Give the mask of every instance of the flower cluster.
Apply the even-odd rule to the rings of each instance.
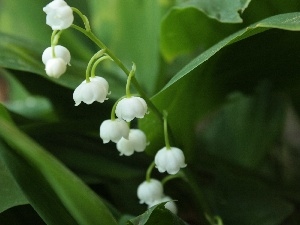
[[[72,8],[63,0],[54,0],[43,8],[43,10],[47,15],[46,20],[46,24],[50,26],[53,30],[51,41],[51,47],[49,47],[44,51],[42,56],[42,60],[45,65],[45,70],[47,75],[54,78],[58,78],[66,72],[67,65],[70,65],[71,55],[67,48],[64,47],[57,44],[62,30],[66,29],[72,25],[74,19],[73,12]]]
[[[100,136],[104,144],[112,142],[116,143],[116,147],[120,155],[130,156],[135,152],[143,152],[148,144],[145,133],[139,129],[130,128],[130,122],[135,119],[142,119],[147,114],[148,110],[147,102],[144,98],[131,95],[130,90],[131,79],[134,77],[136,69],[134,62],[131,70],[128,74],[128,71],[124,70],[127,76],[126,95],[117,100],[112,109],[111,118],[102,122],[100,126]],[[45,49],[42,55],[42,61],[45,66],[45,70],[47,75],[54,78],[59,78],[66,70],[71,60],[71,55],[68,49],[58,44],[61,33],[72,25],[74,20],[73,12],[77,13],[83,20],[86,29],[79,28],[75,24],[73,27],[89,36],[91,32],[88,20],[78,9],[72,8],[63,0],[54,0],[44,7],[43,11],[47,14],[46,19],[46,24],[52,28],[53,32],[51,38],[51,46]],[[178,173],[180,169],[186,167],[184,154],[180,148],[170,146],[168,137],[166,113],[164,113],[164,126],[165,146],[156,153],[154,161],[147,171],[146,181],[140,184],[137,191],[137,195],[140,200],[140,203],[144,203],[151,207],[162,202],[167,202],[164,206],[174,213],[178,212],[174,202],[170,197],[165,195],[163,189],[163,182],[150,178],[150,174],[155,165],[160,173],[166,172],[172,176]],[[106,79],[95,74],[97,65],[102,61],[107,59],[119,61],[107,48],[100,45],[101,50],[96,53],[89,61],[86,71],[85,78],[74,91],[73,98],[76,107],[82,103],[91,104],[95,102],[103,103],[109,94],[109,84]],[[125,67],[118,64],[121,69]]]

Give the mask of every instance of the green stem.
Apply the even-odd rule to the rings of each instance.
[[[84,24],[86,30],[89,31],[91,30],[88,18],[83,14],[82,15],[81,11],[74,7],[71,7],[73,11],[74,12],[78,14],[82,20]]]
[[[129,76],[130,72],[120,60],[115,56],[111,50],[90,31],[87,31],[80,27],[76,25],[72,24],[72,26],[71,27],[77,30],[85,35],[96,44],[99,48],[104,49],[106,49],[106,54],[110,56],[112,59],[124,73],[128,76]],[[148,106],[157,117],[159,120],[163,122],[162,118],[162,114],[160,112],[156,107],[150,100],[146,94],[137,81],[135,77],[134,76],[131,80],[131,84],[132,83],[139,94],[146,102]]]
[[[91,69],[91,68],[95,60],[103,55],[105,51],[105,49],[101,49],[101,50],[94,54],[92,58],[90,60],[87,67],[86,72],[86,81],[87,83],[90,82],[90,79],[89,79],[91,72],[90,73]]]
[[[96,60],[92,67],[91,72],[91,77],[95,77],[95,71],[98,64],[102,61],[107,59],[111,59],[112,60],[110,56],[104,56]]]
[[[130,88],[131,81],[135,74],[136,68],[136,66],[133,62],[132,69],[133,70],[131,70],[127,79],[126,88],[126,97],[129,98],[131,97]]]
[[[161,183],[164,185],[169,181],[175,179],[180,178],[184,180],[186,180],[184,173],[183,174],[180,170],[177,174],[173,175],[169,175],[162,179]]]
[[[165,141],[166,150],[167,148],[168,150],[171,149],[170,142],[169,144],[168,130],[167,115],[168,115],[167,111],[164,110],[163,113],[164,131],[164,135]]]
[[[149,166],[146,172],[146,181],[149,182],[150,182],[151,178],[151,174],[153,169],[155,165],[154,160]]]
[[[52,58],[55,58],[56,57],[55,50],[55,46],[54,41],[56,33],[57,35],[58,30],[53,30],[51,37],[51,42],[52,54]]]
[[[212,211],[205,197],[203,192],[197,182],[197,181],[191,171],[187,168],[181,173],[184,173],[184,177],[186,178],[187,183],[190,187],[195,198],[195,202],[197,205],[197,206],[199,213],[198,213],[200,218],[199,218],[203,224],[204,225],[214,225],[216,224],[212,222],[211,218],[217,218]]]
[[[125,99],[124,95],[123,97],[119,98],[115,103],[112,108],[111,113],[111,119],[113,122],[116,118],[115,117],[115,113],[116,107],[119,101],[121,101],[124,97]]]

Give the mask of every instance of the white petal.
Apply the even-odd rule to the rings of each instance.
[[[120,153],[120,155],[130,156],[131,155],[134,153],[134,148],[131,141],[126,139],[122,137],[117,143],[117,149]]]
[[[140,152],[144,151],[147,145],[147,141],[146,136],[144,132],[138,129],[131,129],[129,135],[129,139],[131,142],[133,146],[135,151]]]
[[[158,199],[161,199],[163,195],[163,187],[160,181],[159,181],[155,179],[150,179],[150,181],[145,181],[139,185],[137,191],[137,195],[140,200],[141,205],[142,203],[151,204]]]
[[[135,118],[143,118],[147,111],[147,107],[146,103],[143,98],[137,97],[128,97],[130,98],[125,98],[119,101],[116,107],[116,111],[115,112],[118,118],[120,118],[128,122],[129,122]]]
[[[67,3],[61,0],[54,0],[45,7],[43,9],[44,11],[47,15],[46,20],[46,24],[50,26],[54,30],[60,30],[65,29],[71,26],[74,20],[73,11],[71,7],[67,5]]]
[[[128,139],[129,132],[129,128],[128,124],[125,121],[118,119],[114,120],[107,120],[103,121],[100,127],[100,137],[102,138],[103,142],[103,143],[107,143],[110,141],[117,143],[122,137]]]
[[[66,69],[66,65],[64,61],[60,58],[53,58],[47,61],[45,71],[46,69],[46,74],[51,77],[58,78],[64,73],[65,73]]]

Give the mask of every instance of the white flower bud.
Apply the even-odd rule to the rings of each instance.
[[[47,75],[51,77],[58,78],[64,73],[65,73],[66,69],[66,64],[64,60],[60,58],[52,58],[47,61],[45,70]]]
[[[115,112],[118,118],[120,118],[128,122],[129,122],[135,118],[143,118],[144,116],[147,112],[147,105],[144,99],[139,97],[128,97],[130,98],[125,98],[119,101],[116,107],[116,111]]]
[[[129,135],[128,139],[122,138],[117,143],[117,148],[120,153],[120,155],[124,155],[129,156],[133,154],[134,152],[135,151],[140,152],[144,151],[147,145],[146,134],[145,136],[144,132],[138,129],[130,129]]]
[[[140,204],[144,203],[148,204],[148,205],[153,203],[155,201],[162,198],[163,194],[163,187],[160,181],[159,181],[155,179],[150,179],[150,181],[145,181],[139,185],[137,191],[137,195],[140,200]]]
[[[164,202],[168,202],[165,204],[165,208],[171,211],[172,213],[177,214],[177,207],[174,201],[168,196],[165,196],[160,199],[155,200],[155,201],[148,205],[148,208],[152,208],[151,207],[161,203]]]
[[[170,147],[172,148],[168,149],[165,147],[161,149],[156,153],[154,161],[155,161],[156,167],[159,171],[160,172],[162,173],[166,171],[170,174],[175,174],[182,168],[186,167],[184,154],[183,153],[181,149],[174,147]]]
[[[103,78],[100,77],[96,78],[90,78],[90,83],[85,80],[76,88],[73,94],[73,98],[75,102],[75,106],[77,106],[82,102],[86,103],[87,104],[91,104],[95,101],[102,103],[106,100],[107,100],[108,90],[108,84],[106,80]]]
[[[103,121],[100,127],[100,137],[102,138],[103,142],[103,143],[107,143],[110,141],[117,143],[122,137],[127,139],[129,134],[129,128],[128,124],[124,121],[120,119],[117,119],[113,120],[107,120]]]
[[[70,65],[71,56],[69,50],[63,46],[59,45],[56,45],[54,48],[56,58],[60,58],[64,60],[66,64]],[[45,49],[42,55],[42,60],[45,66],[48,60],[53,58],[52,51],[52,47],[49,47]]]
[[[72,9],[65,1],[61,0],[54,0],[43,8],[43,11],[47,14],[46,19],[46,24],[50,26],[54,30],[62,30],[67,28],[71,26],[74,20],[73,11]]]

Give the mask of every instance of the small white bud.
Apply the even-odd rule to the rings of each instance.
[[[71,26],[74,20],[73,11],[72,9],[65,1],[61,0],[55,0],[47,4],[43,9],[43,11],[47,14],[46,19],[46,24],[50,26],[54,30],[62,30],[67,28]]]
[[[129,135],[128,139],[122,138],[117,143],[117,148],[120,153],[120,155],[124,155],[129,156],[133,154],[134,152],[135,151],[140,152],[144,151],[147,145],[146,134],[145,136],[144,132],[138,129],[130,129]]]
[[[155,200],[153,203],[148,205],[148,208],[152,208],[151,207],[161,203],[164,202],[168,202],[165,204],[165,208],[171,211],[172,213],[177,214],[177,207],[175,203],[172,198],[169,197],[169,196],[165,196],[160,199]]]
[[[185,163],[185,158],[183,153],[181,149],[174,147],[170,147],[172,148],[168,149],[165,147],[161,149],[156,153],[154,161],[155,161],[156,167],[159,171],[160,172],[162,173],[166,171],[170,174],[175,174],[181,169],[179,168],[183,168],[187,166]]]
[[[67,67],[64,60],[60,58],[52,58],[47,61],[45,70],[47,75],[51,77],[58,78],[66,71],[66,67]]]
[[[139,185],[137,191],[137,195],[140,200],[140,204],[145,203],[149,205],[153,203],[155,201],[162,198],[163,194],[163,187],[160,181],[159,181],[155,179],[150,179],[150,181],[145,181]]]
[[[63,46],[59,45],[56,45],[54,48],[56,58],[60,58],[64,60],[66,64],[70,65],[71,56],[69,50]],[[49,47],[45,49],[42,55],[42,60],[45,66],[48,60],[53,58],[52,51],[52,47]]]
[[[104,78],[98,77],[94,77],[96,78],[90,78],[90,83],[85,80],[76,88],[73,94],[73,99],[75,102],[75,106],[77,106],[82,102],[86,103],[87,104],[91,104],[95,101],[102,103],[106,100],[107,100],[108,90],[109,87],[107,82]]]
[[[107,120],[103,121],[100,127],[100,137],[102,138],[103,142],[103,143],[107,143],[110,141],[117,143],[122,137],[127,139],[129,134],[129,128],[128,124],[124,121],[119,119],[114,119],[116,120]]]
[[[143,118],[144,116],[147,112],[147,105],[144,99],[139,97],[128,97],[130,98],[125,98],[119,101],[116,107],[116,111],[115,112],[118,118],[120,118],[128,122],[129,122],[135,118]]]

